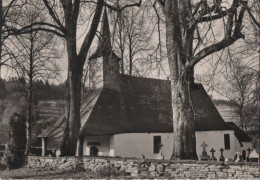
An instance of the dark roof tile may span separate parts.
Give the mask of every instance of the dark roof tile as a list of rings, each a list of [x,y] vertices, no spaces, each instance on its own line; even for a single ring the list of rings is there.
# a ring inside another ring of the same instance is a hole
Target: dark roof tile
[[[102,135],[122,133],[152,132],[173,132],[171,102],[171,94],[170,81],[155,79],[129,76],[125,75],[120,75],[119,80],[120,90],[114,90],[106,88],[91,92],[84,96],[81,111],[81,124],[82,126],[80,131],[81,135]],[[222,118],[201,84],[196,84],[191,89],[191,97],[193,105],[193,109],[196,115],[195,130],[198,131],[225,130],[232,130],[232,128],[226,124]],[[42,133],[39,137],[61,137],[64,127],[64,118],[60,118],[53,126]]]
[[[239,141],[240,142],[250,142],[253,140],[242,130],[233,122],[227,122],[227,123],[234,131],[235,135]]]

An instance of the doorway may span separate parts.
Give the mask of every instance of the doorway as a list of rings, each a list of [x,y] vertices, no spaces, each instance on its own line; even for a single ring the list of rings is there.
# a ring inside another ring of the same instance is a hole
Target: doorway
[[[96,146],[92,146],[90,149],[90,156],[98,156],[98,152],[99,152],[98,148]]]

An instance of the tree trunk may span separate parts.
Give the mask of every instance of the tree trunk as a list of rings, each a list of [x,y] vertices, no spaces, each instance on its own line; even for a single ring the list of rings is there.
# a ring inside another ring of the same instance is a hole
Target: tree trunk
[[[26,130],[26,144],[25,155],[28,156],[30,152],[31,142],[31,125],[32,121],[33,103],[33,83],[34,67],[33,69],[34,63],[33,53],[34,45],[34,38],[32,34],[30,34],[31,39],[30,40],[30,54],[29,61],[30,59],[29,66],[30,64],[28,77],[29,79],[29,87],[28,102],[27,113]]]
[[[31,127],[32,119],[33,103],[33,86],[32,77],[30,77],[29,82],[29,86],[28,103],[27,112],[26,129],[26,144],[25,155],[28,156],[30,152],[31,140]]]
[[[63,137],[62,148],[67,153],[62,155],[75,155],[76,151],[76,146],[79,135],[81,122],[80,121],[81,92],[81,86],[84,66],[86,59],[87,54],[89,50],[91,44],[95,36],[98,26],[102,12],[103,4],[103,0],[98,0],[96,8],[92,22],[89,31],[86,35],[78,54],[77,51],[77,21],[79,13],[80,7],[80,1],[75,1],[73,6],[70,1],[61,1],[63,7],[65,20],[65,27],[64,27],[66,31],[65,36],[66,43],[68,56],[68,75],[69,93],[68,108],[66,121],[67,125]]]
[[[132,40],[130,34],[128,34],[129,46],[129,75],[132,75],[133,65],[133,61],[132,52],[133,54],[132,49]]]
[[[3,24],[2,11],[3,7],[2,4],[2,0],[0,0],[0,78],[1,80],[1,75],[2,63],[1,65],[2,61],[2,35],[3,37],[2,33],[3,31],[2,30]]]
[[[179,159],[188,159],[186,158],[195,159],[196,157],[196,153],[194,123],[193,112],[191,107],[192,103],[190,97],[190,86],[192,86],[194,80],[193,75],[193,69],[188,69],[185,65],[186,59],[184,58],[190,57],[189,51],[185,53],[185,48],[183,48],[183,44],[182,33],[181,29],[180,18],[177,1],[167,1],[165,4],[166,32],[166,44],[169,67],[170,71],[171,81],[172,103],[173,115],[173,128],[174,132],[173,135],[174,137],[172,158]]]
[[[68,155],[75,155],[76,151],[76,147],[77,141],[79,137],[79,131],[81,124],[80,119],[80,115],[81,95],[81,84],[82,74],[82,70],[78,71],[69,70],[69,94],[70,92],[69,99],[69,105],[68,130],[67,150]]]
[[[62,143],[60,148],[61,152],[61,156],[65,156],[70,153],[67,152],[67,150],[69,146],[68,147],[69,131],[69,121],[68,121],[70,114],[70,97],[69,80],[69,76],[67,78],[66,85],[66,108],[64,120],[66,124],[65,127],[65,129],[63,133],[62,139]],[[69,74],[69,73],[68,71],[68,76]]]
[[[192,85],[192,81],[186,78],[185,81],[181,76],[181,78],[178,83],[176,83],[172,81],[172,97],[173,119],[174,138],[173,147],[173,153],[172,158],[179,159],[196,159],[196,143],[194,125],[195,120],[194,117],[194,113],[192,109],[192,104],[190,96],[190,89]]]

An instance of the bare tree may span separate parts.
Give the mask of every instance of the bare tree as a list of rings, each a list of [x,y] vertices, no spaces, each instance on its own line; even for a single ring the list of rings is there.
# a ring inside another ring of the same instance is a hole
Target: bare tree
[[[23,34],[27,33],[31,31],[44,31],[51,32],[60,37],[64,38],[66,44],[68,60],[68,72],[69,100],[67,114],[67,119],[68,119],[66,131],[68,134],[64,144],[68,148],[64,148],[67,150],[67,155],[74,155],[76,150],[76,144],[79,137],[80,121],[80,113],[81,91],[81,86],[83,73],[83,69],[90,46],[95,36],[97,30],[101,15],[102,11],[104,5],[108,6],[113,9],[120,11],[128,7],[136,6],[140,6],[141,1],[132,3],[125,6],[119,9],[108,4],[104,2],[104,0],[91,1],[71,0],[61,0],[59,1],[47,0],[37,2],[39,3],[43,2],[49,14],[49,21],[45,21],[35,22],[30,24],[26,26],[17,27],[17,26],[10,28],[10,34],[14,35],[19,34]],[[87,10],[92,11],[94,8],[94,14],[91,22],[83,41],[81,47],[77,48],[78,43],[77,38],[79,16],[81,11]],[[88,7],[88,9],[84,9],[84,7]],[[96,5],[95,8],[91,5]]]
[[[196,119],[193,112],[192,103],[190,100],[190,89],[194,84],[194,67],[203,59],[209,55],[230,46],[239,39],[245,37],[241,32],[243,19],[246,8],[244,6],[248,1],[233,0],[232,2],[213,1],[203,0],[198,1],[186,0],[156,0],[155,2],[160,8],[164,15],[166,30],[166,43],[168,58],[172,87],[172,97],[174,138],[173,157],[178,158],[196,158],[195,137],[194,124]],[[224,28],[219,33],[223,34],[218,38],[216,38],[215,34],[219,29],[216,24],[222,24]],[[210,42],[208,39],[210,31],[212,38]]]
[[[0,43],[0,77],[1,79],[2,66],[5,66],[3,65],[10,67],[8,63],[7,63],[12,57],[12,52],[10,55],[9,52],[5,49],[9,49],[8,48],[5,44],[6,39],[9,37],[8,24],[16,22],[17,24],[18,22],[17,20],[20,12],[15,9],[21,8],[24,4],[24,3],[16,0],[4,1],[0,0]]]
[[[224,79],[221,79],[221,83],[218,84],[221,86],[215,89],[218,93],[222,95],[232,102],[232,106],[231,106],[239,117],[239,126],[243,129],[245,130],[245,126],[248,121],[252,116],[253,114],[249,110],[256,101],[256,97],[255,90],[256,90],[255,83],[257,79],[257,74],[254,70],[250,69],[247,65],[242,63],[242,59],[233,59],[228,62],[228,66],[227,71],[224,76]]]
[[[151,26],[146,19],[144,10],[145,4],[143,4],[140,8],[136,8],[126,9],[121,12],[116,11],[113,18],[114,28],[113,32],[114,38],[113,36],[115,51],[120,55],[121,67],[121,73],[126,74],[133,75],[135,71],[139,67],[134,68],[136,63],[138,67],[138,62],[136,61],[141,61],[146,59],[149,53],[152,49],[150,44],[152,32],[149,28]],[[121,7],[120,6],[119,1],[117,6]]]
[[[15,36],[9,39],[10,43],[15,49],[9,53],[14,53],[14,58],[11,66],[17,69],[19,76],[25,77],[27,83],[25,84],[27,87],[27,103],[26,110],[27,108],[26,127],[26,145],[25,154],[28,155],[30,151],[31,139],[31,126],[33,119],[33,114],[34,104],[33,97],[36,92],[35,91],[34,84],[36,81],[41,79],[44,80],[51,78],[56,78],[59,73],[59,69],[56,62],[60,55],[57,52],[57,43],[55,35],[47,32],[35,31],[30,31],[29,33]],[[40,8],[35,6],[30,5],[25,8],[20,14],[23,18],[20,20],[20,24],[26,25],[32,23],[43,20],[45,16],[42,16]]]

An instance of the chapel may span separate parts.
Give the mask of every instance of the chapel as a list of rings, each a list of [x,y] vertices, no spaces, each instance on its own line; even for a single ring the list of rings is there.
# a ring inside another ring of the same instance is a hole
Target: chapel
[[[171,158],[173,143],[173,122],[171,106],[171,84],[169,80],[156,79],[132,76],[120,74],[119,69],[119,61],[120,59],[112,49],[110,34],[108,17],[105,9],[102,17],[101,35],[97,49],[89,58],[91,71],[90,76],[90,83],[93,88],[87,91],[82,98],[80,138],[79,142],[82,154],[88,156],[141,157],[152,159],[160,157],[167,159]],[[199,159],[209,158],[211,154],[210,150],[215,150],[215,156],[217,160],[223,155],[226,158],[233,159],[237,151],[241,152],[245,158],[248,156],[246,149],[252,148],[252,140],[241,130],[234,124],[225,122],[219,113],[205,90],[201,84],[194,84],[191,88],[191,98],[196,116],[195,130],[196,142],[196,151]],[[42,132],[38,137],[42,138],[43,148],[43,155],[46,155],[47,150],[59,150],[65,126],[65,119],[63,115],[49,128]]]

